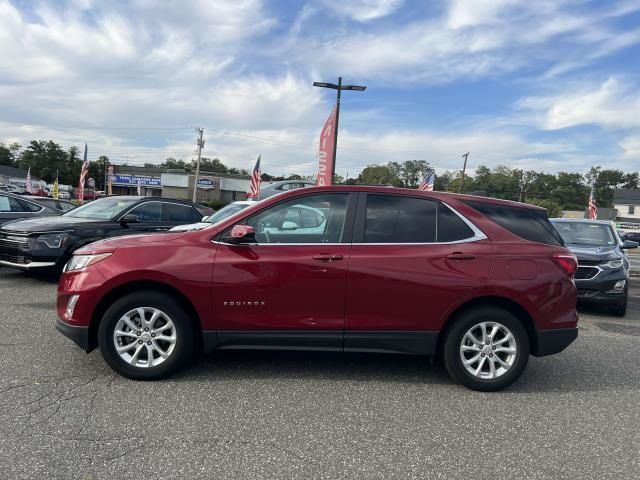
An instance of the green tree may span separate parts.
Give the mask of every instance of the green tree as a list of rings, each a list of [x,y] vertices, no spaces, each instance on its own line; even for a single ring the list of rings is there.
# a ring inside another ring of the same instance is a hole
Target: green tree
[[[369,165],[360,173],[357,179],[357,184],[370,185],[385,185],[402,186],[402,182],[388,165]]]
[[[33,140],[29,145],[21,154],[17,165],[24,170],[31,169],[31,175],[51,183],[55,179],[56,171],[60,170],[63,171],[68,160],[68,154],[63,150],[61,146],[52,141],[37,141]]]
[[[21,147],[19,144],[15,143],[8,145],[8,146],[3,143],[0,143],[0,165],[12,166],[13,167],[17,166],[18,162],[19,154]]]
[[[205,157],[201,159],[200,167],[200,171],[213,173],[226,174],[230,173],[228,167],[223,164],[219,159],[215,158],[212,159]],[[191,170],[194,171],[196,170],[196,160],[192,160],[191,165]]]
[[[166,158],[165,162],[161,163],[160,166],[161,168],[172,169],[178,170],[189,171],[192,166],[187,164],[182,159],[178,160],[174,158],[170,157]]]
[[[545,198],[541,199],[537,198],[532,198],[527,200],[528,204],[539,206],[546,209],[548,217],[552,218],[561,217],[563,210],[560,204],[552,199]]]

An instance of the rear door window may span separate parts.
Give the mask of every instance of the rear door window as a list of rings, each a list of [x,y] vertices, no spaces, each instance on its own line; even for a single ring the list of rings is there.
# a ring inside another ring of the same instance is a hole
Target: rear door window
[[[196,214],[192,208],[188,206],[168,203],[166,203],[165,206],[167,216],[169,221],[174,222],[189,222],[198,221],[202,218],[197,214]]]
[[[436,241],[437,202],[431,200],[392,195],[383,195],[367,194],[364,238],[364,243],[432,243]]]
[[[472,229],[450,208],[443,204],[439,204],[438,209],[438,216],[437,239],[438,242],[453,242],[462,241],[474,237],[475,235]]]
[[[506,206],[474,201],[466,201],[468,205],[489,218],[518,237],[534,242],[558,246],[564,246],[564,242],[559,234],[548,219],[546,213],[540,210],[527,208]]]

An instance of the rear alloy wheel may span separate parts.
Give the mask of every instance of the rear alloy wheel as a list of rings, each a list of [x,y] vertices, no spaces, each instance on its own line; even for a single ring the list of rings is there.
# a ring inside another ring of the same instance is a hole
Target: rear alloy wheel
[[[106,312],[100,324],[98,335],[100,349],[105,359],[114,370],[124,376],[135,379],[157,379],[165,377],[182,367],[189,358],[193,349],[194,335],[191,323],[178,303],[164,295],[146,291],[133,293],[115,302]]]
[[[471,389],[483,391],[495,391],[505,387],[518,379],[527,364],[529,353],[529,341],[526,331],[518,319],[508,312],[494,307],[478,307],[465,313],[455,321],[445,340],[444,351],[445,366],[452,377]]]

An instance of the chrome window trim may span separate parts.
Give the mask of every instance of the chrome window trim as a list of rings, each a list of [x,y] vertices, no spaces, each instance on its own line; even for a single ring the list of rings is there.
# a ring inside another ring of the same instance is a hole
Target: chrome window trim
[[[341,245],[364,246],[395,246],[440,245],[452,245],[477,242],[489,238],[479,228],[454,208],[445,202],[440,201],[441,204],[448,208],[460,218],[472,231],[474,235],[464,239],[447,242],[397,242],[377,243],[355,242],[333,243],[324,243],[320,242],[312,243],[261,243],[235,244],[219,241],[212,239],[211,242],[217,244],[224,245],[239,246],[243,245],[248,246],[300,246],[304,245],[317,246],[334,246]]]

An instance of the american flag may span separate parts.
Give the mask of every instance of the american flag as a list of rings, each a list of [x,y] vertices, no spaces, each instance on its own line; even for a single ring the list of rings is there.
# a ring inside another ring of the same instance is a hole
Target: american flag
[[[252,173],[251,180],[250,190],[248,194],[247,193],[247,198],[254,199],[259,195],[261,179],[261,173],[260,169],[261,155],[259,156],[256,163]]]
[[[595,184],[596,183],[592,184],[589,200],[588,211],[589,209],[589,218],[593,220],[597,219],[597,206],[595,196]]]
[[[28,169],[26,180],[26,190],[29,194],[33,193],[32,181],[31,179],[30,170],[30,166]]]
[[[434,186],[435,176],[434,172],[429,172],[424,178],[418,188],[419,190],[428,191],[432,191],[434,190]]]
[[[84,156],[80,174],[78,197],[79,202],[82,204],[84,199],[84,187],[88,173],[88,165],[87,154],[88,154],[86,141],[85,143]]]

